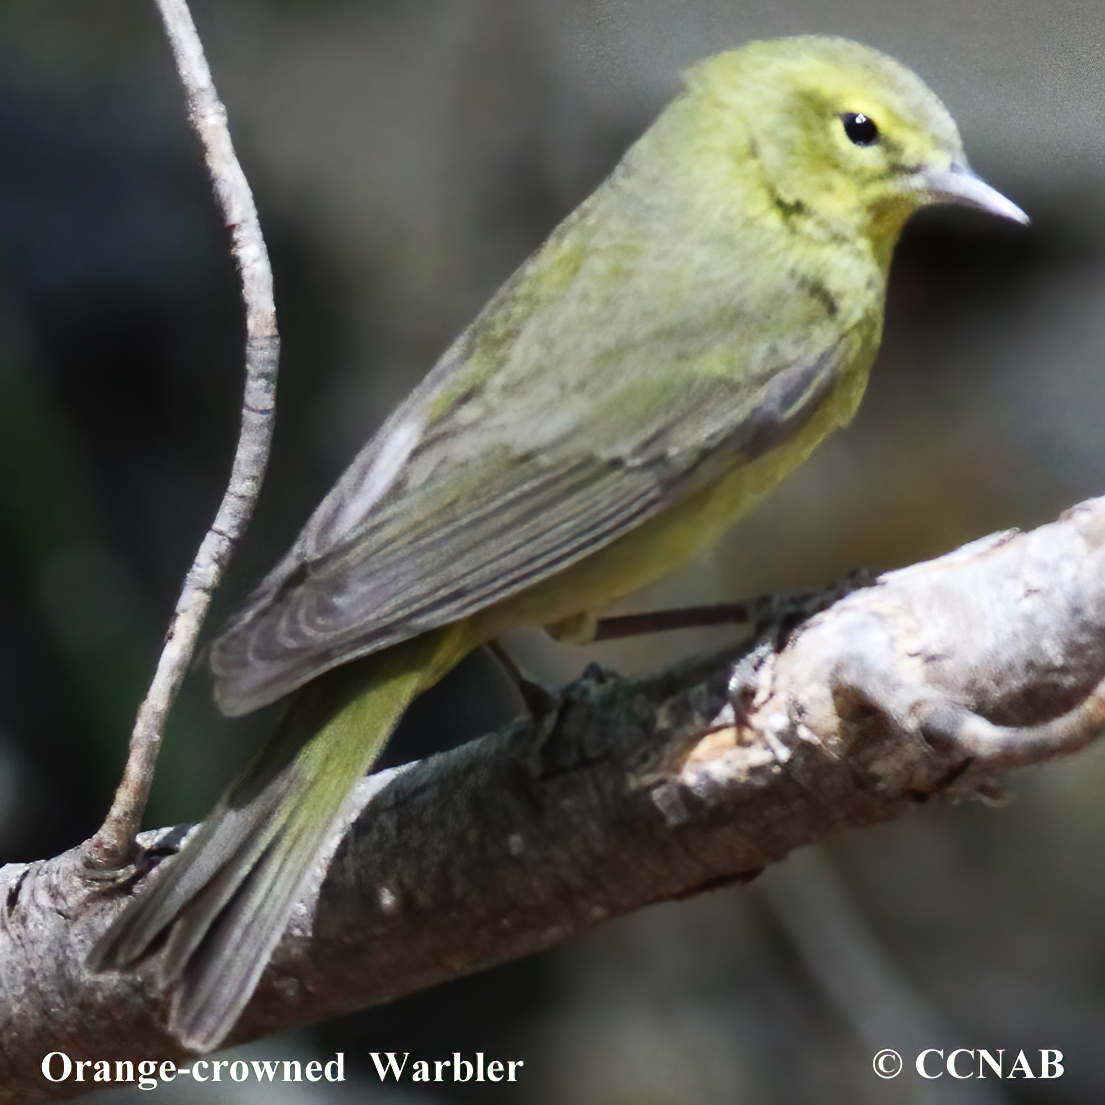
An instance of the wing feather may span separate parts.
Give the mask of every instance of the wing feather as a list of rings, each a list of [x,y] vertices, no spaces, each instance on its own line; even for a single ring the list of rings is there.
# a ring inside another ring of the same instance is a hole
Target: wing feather
[[[590,418],[586,434],[566,433],[527,451],[515,427],[496,427],[492,417],[476,418],[485,451],[472,451],[457,406],[422,431],[417,443],[400,442],[404,463],[396,466],[388,434],[409,433],[414,422],[407,407],[427,399],[416,392],[377,436],[316,513],[285,560],[269,576],[213,648],[219,703],[227,713],[244,713],[285,694],[326,669],[474,613],[555,574],[620,537],[733,464],[746,462],[774,448],[816,411],[850,359],[839,334],[818,355],[796,364],[762,365],[757,388],[724,373],[700,378],[667,398],[653,418],[634,435],[605,447],[601,423]],[[350,517],[348,503],[359,495],[366,506],[362,517]],[[387,487],[380,485],[381,459],[392,466]],[[345,511],[340,528],[334,524],[335,510]]]

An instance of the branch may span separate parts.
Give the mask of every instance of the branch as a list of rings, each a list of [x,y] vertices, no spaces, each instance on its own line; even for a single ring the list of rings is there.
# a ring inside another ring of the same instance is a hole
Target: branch
[[[188,572],[170,624],[152,683],[137,715],[123,777],[103,826],[84,847],[83,860],[92,868],[110,874],[127,865],[133,858],[135,838],[146,806],[167,716],[191,661],[213,593],[252,514],[266,469],[272,432],[279,346],[270,265],[250,188],[235,155],[228,132],[225,109],[217,97],[208,66],[185,0],[157,0],[187,99],[189,119],[202,144],[214,190],[232,239],[232,251],[240,276],[246,316],[246,371],[239,440],[227,489],[215,519]]]
[[[562,693],[549,715],[363,781],[349,823],[318,863],[318,884],[303,901],[231,1042],[242,1042],[291,1025],[382,1002],[550,946],[643,905],[750,879],[792,850],[845,829],[886,821],[934,795],[986,791],[1008,770],[1074,752],[1105,730],[1105,502],[1087,501],[1036,532],[989,537],[933,561],[888,574],[817,613],[785,608],[751,645],[633,682],[593,669]],[[182,1051],[164,1034],[152,968],[133,976],[87,976],[82,967],[86,950],[123,906],[125,895],[98,889],[72,853],[0,872],[0,1103],[74,1094],[82,1085],[43,1082],[41,1056],[58,1048],[76,1058],[182,1058]],[[178,841],[164,833],[148,835],[134,893]]]

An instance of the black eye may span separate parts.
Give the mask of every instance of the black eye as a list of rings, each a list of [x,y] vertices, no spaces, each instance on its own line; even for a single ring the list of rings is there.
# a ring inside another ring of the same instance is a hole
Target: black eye
[[[845,113],[840,116],[846,134],[850,141],[859,146],[868,146],[876,142],[879,137],[879,130],[876,123],[863,113]]]

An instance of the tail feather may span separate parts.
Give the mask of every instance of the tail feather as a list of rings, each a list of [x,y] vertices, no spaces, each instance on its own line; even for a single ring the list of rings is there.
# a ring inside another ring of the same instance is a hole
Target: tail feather
[[[410,702],[436,681],[476,645],[464,622],[421,636],[323,675],[296,694],[270,741],[146,893],[136,900],[97,943],[87,961],[93,970],[124,969],[159,951],[158,981],[169,994],[169,1029],[185,1046],[201,1052],[218,1047],[245,1008],[308,880],[314,859],[336,825],[355,782],[372,766]]]

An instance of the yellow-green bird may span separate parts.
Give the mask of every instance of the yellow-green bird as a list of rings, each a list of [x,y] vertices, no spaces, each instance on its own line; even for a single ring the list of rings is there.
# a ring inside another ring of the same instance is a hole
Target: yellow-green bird
[[[242,1012],[285,926],[317,851],[335,825],[352,787],[374,762],[409,703],[476,647],[519,623],[535,623],[584,637],[597,610],[675,569],[720,535],[856,412],[880,338],[890,256],[905,220],[925,204],[957,202],[1025,223],[1023,212],[969,171],[954,120],[919,78],[876,50],[836,38],[804,37],[750,44],[690,68],[682,91],[603,183],[516,272],[368,444],[318,508],[293,546],[217,641],[212,654],[218,704],[227,715],[242,715],[295,692],[270,742],[196,833],[102,939],[91,959],[97,968],[124,968],[157,950],[172,1032],[191,1049],[217,1047]]]

